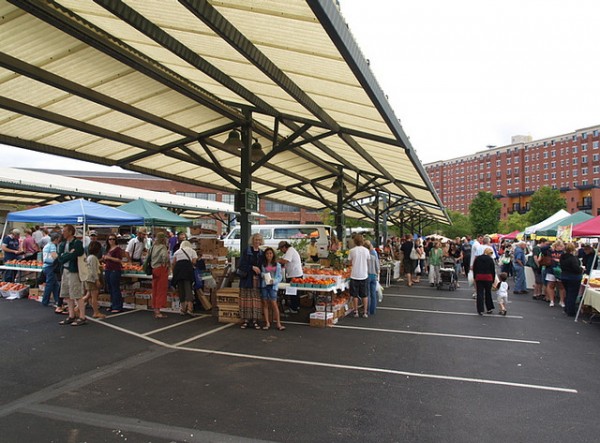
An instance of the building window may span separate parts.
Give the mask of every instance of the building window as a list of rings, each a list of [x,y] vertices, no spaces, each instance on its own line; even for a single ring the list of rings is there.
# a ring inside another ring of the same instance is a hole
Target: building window
[[[543,164],[543,169],[546,170],[548,169],[548,163],[546,162],[544,163]]]
[[[556,174],[557,173],[553,172],[551,174],[551,179],[554,180],[556,179]]]
[[[583,167],[581,171],[582,175],[584,175],[584,176],[588,174],[588,169],[587,167]]]
[[[235,194],[222,194],[222,202],[227,204],[234,205]]]
[[[525,155],[524,160],[525,162],[529,162],[529,155]]]
[[[500,167],[501,165],[501,160],[496,160],[496,167]]]
[[[266,200],[265,202],[266,204],[265,210],[268,212],[300,212],[298,207]]]
[[[543,158],[546,159],[548,158],[548,153],[549,152],[545,151],[543,153]]]
[[[582,137],[583,139],[587,139],[587,132],[583,132],[582,135]]]
[[[512,183],[512,181],[509,177],[507,180],[507,185],[509,185],[509,187]]]
[[[575,156],[572,160],[572,164],[575,165],[579,164],[578,163],[578,158],[576,157]]]
[[[525,178],[525,183],[529,183],[529,178],[527,175]]]
[[[529,172],[529,166],[525,166],[524,168],[524,172],[527,173]]]
[[[600,180],[599,178],[595,178],[594,180],[593,178],[593,184],[596,186],[600,186]]]
[[[519,157],[515,157],[514,159],[514,163],[517,164],[519,163]]]
[[[572,172],[572,177],[577,177],[578,175],[578,171],[577,169],[573,169]]]
[[[515,186],[516,185],[520,183],[520,181],[519,177],[515,177],[514,182]]]
[[[551,157],[554,158],[556,157],[556,150],[552,150],[551,153]]]
[[[593,166],[593,174],[600,174],[600,166]]]
[[[588,180],[587,179],[583,179],[581,184],[584,186],[588,184]]]
[[[204,193],[184,192],[179,192],[175,193],[178,195],[182,195],[186,197],[188,197],[206,200],[212,201],[216,201],[216,194],[214,193]]]
[[[573,135],[572,139],[573,141],[577,141],[577,134]]]
[[[544,175],[543,173],[543,179],[544,181],[548,181],[549,176],[548,175],[546,172]]]
[[[578,153],[578,148],[577,146],[573,146],[572,149],[572,153],[574,154]]]
[[[582,152],[586,152],[587,150],[587,143],[585,143],[581,145],[581,150]]]

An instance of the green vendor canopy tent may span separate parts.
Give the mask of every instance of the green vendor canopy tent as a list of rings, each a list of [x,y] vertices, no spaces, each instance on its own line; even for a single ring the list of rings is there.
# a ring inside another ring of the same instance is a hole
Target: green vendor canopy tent
[[[177,215],[169,211],[154,203],[142,198],[137,199],[119,207],[120,210],[143,217],[145,223],[143,224],[157,226],[188,226],[192,224],[192,221]]]
[[[593,216],[582,211],[579,211],[565,218],[559,220],[549,225],[544,227],[540,230],[535,233],[538,238],[543,236],[546,237],[555,237],[557,234],[557,230],[559,226],[567,226],[572,224],[574,226],[581,223],[593,218]]]

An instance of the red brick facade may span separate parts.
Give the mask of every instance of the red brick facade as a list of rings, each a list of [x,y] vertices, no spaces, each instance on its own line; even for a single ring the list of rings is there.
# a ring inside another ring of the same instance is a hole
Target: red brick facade
[[[160,192],[166,192],[174,194],[181,193],[198,193],[211,194],[215,195],[215,201],[221,202],[225,201],[224,196],[228,194],[208,188],[174,181],[134,174],[123,173],[107,174],[100,174],[96,175],[92,172],[87,172],[79,174],[71,171],[67,174],[72,177],[80,178],[105,183]],[[260,198],[259,212],[267,218],[260,218],[257,223],[261,224],[276,223],[290,223],[299,224],[322,223],[321,213],[299,208],[299,211],[271,212],[267,210],[267,200]],[[218,229],[222,229],[221,224],[217,223]],[[233,204],[232,198],[227,203]]]
[[[583,210],[595,216],[600,214],[600,125],[569,133],[539,140],[516,143],[502,147],[479,152],[473,155],[423,165],[444,205],[449,209],[467,214],[469,205],[478,192],[483,191],[491,192],[502,204],[501,219],[515,211],[523,213],[528,210],[531,195],[542,186],[548,186],[561,191],[561,195],[567,200],[567,210],[572,213]]]

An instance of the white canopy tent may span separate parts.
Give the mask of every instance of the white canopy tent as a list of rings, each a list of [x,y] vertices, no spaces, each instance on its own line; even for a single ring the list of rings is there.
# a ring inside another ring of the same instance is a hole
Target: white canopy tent
[[[546,219],[534,225],[525,228],[524,232],[526,235],[530,235],[534,234],[538,231],[559,221],[571,215],[570,213],[563,209],[561,209]]]

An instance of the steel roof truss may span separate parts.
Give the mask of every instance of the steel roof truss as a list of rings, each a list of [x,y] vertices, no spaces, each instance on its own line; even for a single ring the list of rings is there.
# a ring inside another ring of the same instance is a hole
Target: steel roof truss
[[[8,0],[9,2],[62,31],[107,55],[136,70],[208,108],[241,124],[244,118],[236,109],[228,107],[224,103],[207,91],[201,88],[121,41],[69,10],[54,2],[37,2],[33,3],[23,0]]]
[[[325,123],[332,129],[339,130],[339,124],[332,118],[297,85],[234,26],[229,22],[206,0],[180,0],[178,1],[197,17],[220,37],[266,75],[305,108],[321,121]]]
[[[239,96],[251,103],[264,113],[275,116],[278,114],[277,110],[254,94],[237,82],[176,39],[123,2],[115,0],[93,0],[98,4],[112,13],[157,43],[173,53],[208,76],[229,89]]]
[[[12,71],[61,90],[130,116],[140,120],[182,135],[193,136],[197,135],[189,129],[118,100],[66,79],[57,75],[15,58],[5,53],[0,53],[0,65]]]

